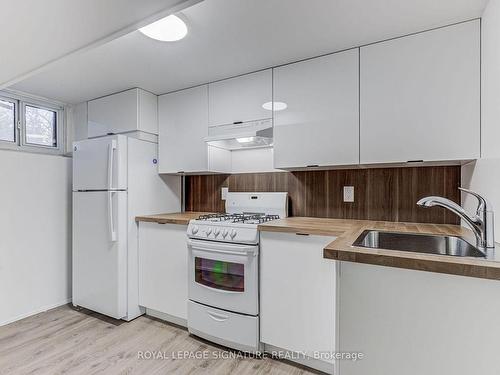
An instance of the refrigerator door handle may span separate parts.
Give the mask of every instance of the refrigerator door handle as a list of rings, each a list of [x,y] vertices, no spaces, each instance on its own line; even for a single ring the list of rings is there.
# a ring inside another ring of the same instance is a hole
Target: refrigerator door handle
[[[110,237],[110,241],[112,242],[116,242],[117,240],[117,236],[114,224],[113,205],[113,196],[115,192],[109,190],[108,195],[108,213]]]
[[[117,146],[116,141],[114,138],[108,146],[108,190],[112,190],[113,189],[112,184],[113,186],[113,175],[114,159],[113,161],[114,151]]]

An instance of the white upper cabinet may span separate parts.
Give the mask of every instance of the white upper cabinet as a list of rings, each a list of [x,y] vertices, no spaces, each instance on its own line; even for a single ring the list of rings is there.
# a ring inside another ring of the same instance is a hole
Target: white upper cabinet
[[[272,69],[266,70],[241,76],[212,83],[209,84],[209,126],[223,125],[272,118],[272,112],[263,108],[263,104],[272,100]]]
[[[159,173],[171,174],[186,173],[225,172],[230,170],[231,159],[228,151],[209,146],[204,142],[208,134],[208,86],[204,85],[159,96]]]
[[[287,105],[285,110],[274,111],[274,167],[284,169],[300,168],[314,165],[323,166],[350,165],[359,163],[359,49],[350,50],[275,68],[273,74],[275,103],[281,102]]]
[[[149,92],[138,88],[128,90],[93,100],[88,102],[88,137],[95,137],[110,134],[115,134],[139,131],[155,135],[158,134],[157,96]]]
[[[361,164],[404,162],[418,160],[429,161],[474,159],[480,157],[480,20],[475,20],[459,24],[367,46],[360,49],[360,104],[361,119],[360,124]]]

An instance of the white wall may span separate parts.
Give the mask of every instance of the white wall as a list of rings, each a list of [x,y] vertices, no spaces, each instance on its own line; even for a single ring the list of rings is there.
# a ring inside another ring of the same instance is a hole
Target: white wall
[[[482,158],[500,158],[500,53],[500,0],[489,0],[488,4],[484,12],[482,22]]]
[[[486,198],[491,204],[496,215],[495,222],[495,240],[500,243],[500,159],[481,159],[463,166],[462,169],[462,186],[478,192]],[[470,212],[474,212],[477,206],[477,200],[469,195],[462,193],[462,197],[465,208]]]
[[[481,150],[482,159],[462,167],[462,185],[478,192],[486,197],[492,205],[497,215],[495,229],[496,241],[500,243],[500,110],[500,0],[490,0],[484,12],[482,20],[482,100]],[[475,207],[475,199],[467,195],[463,195],[464,206],[472,211]]]
[[[68,302],[71,296],[71,159],[66,157],[0,150],[0,321],[1,325]]]

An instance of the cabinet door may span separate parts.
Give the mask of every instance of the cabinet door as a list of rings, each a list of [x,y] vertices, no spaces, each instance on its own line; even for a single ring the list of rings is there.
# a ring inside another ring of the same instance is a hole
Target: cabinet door
[[[274,69],[273,77],[274,83],[274,101],[286,103],[287,109],[274,112],[274,168],[288,168],[305,167],[311,165],[329,166],[359,164],[359,49],[354,49],[281,67]]]
[[[263,108],[263,104],[272,101],[272,69],[263,71],[249,74],[209,84],[209,125],[213,126],[258,120],[272,118],[272,112]]]
[[[323,258],[323,248],[335,238],[320,236],[306,236],[291,234],[261,232],[261,281],[260,286],[261,310],[261,342],[294,352],[306,352],[311,357],[314,351],[329,352],[335,351],[335,305],[336,283],[335,262]]]
[[[149,133],[157,135],[158,133],[158,96],[144,90],[138,89],[138,101],[139,119],[138,130]]]
[[[187,258],[186,225],[167,224],[163,225],[155,223],[139,222],[139,305],[181,319],[187,319],[188,280],[187,269]]]
[[[159,173],[196,172],[208,171],[208,156],[207,145],[204,139],[208,134],[208,93],[206,85],[159,96]]]
[[[339,352],[361,352],[365,355],[361,361],[340,360],[340,374],[359,375],[381,375],[394,374],[417,375],[440,375],[444,374],[463,375],[475,374],[492,375],[500,373],[497,343],[500,332],[500,325],[495,323],[500,315],[500,285],[498,281],[467,277],[347,262],[341,262],[339,282]]]
[[[360,129],[361,149],[361,163],[386,163],[419,160],[429,161],[474,159],[480,157],[480,21],[476,20],[367,46],[360,49],[361,125]]]
[[[114,94],[97,99],[88,102],[88,137],[93,137],[106,135],[110,133],[116,134],[137,131],[141,131],[153,134],[157,134],[157,96],[142,89],[133,89]]]
[[[119,133],[137,130],[138,122],[138,110],[137,89],[132,89],[115,94],[92,100],[88,102],[88,136],[93,137],[105,135],[111,133]]]

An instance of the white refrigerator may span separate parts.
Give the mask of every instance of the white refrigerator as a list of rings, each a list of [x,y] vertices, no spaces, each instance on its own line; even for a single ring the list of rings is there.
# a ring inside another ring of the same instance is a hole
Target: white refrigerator
[[[159,177],[157,170],[157,144],[121,135],[114,135],[81,141],[73,143],[73,298],[73,305],[85,308],[118,319],[131,320],[145,312],[138,304],[138,242],[136,216],[140,215],[181,211],[181,178],[176,176]]]

